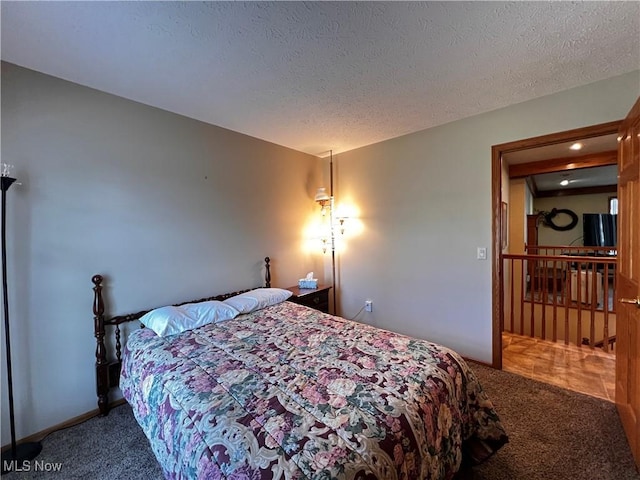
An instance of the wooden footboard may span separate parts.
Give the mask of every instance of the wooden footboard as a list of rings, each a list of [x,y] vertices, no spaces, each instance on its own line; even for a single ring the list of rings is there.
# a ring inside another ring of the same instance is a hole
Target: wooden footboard
[[[96,373],[96,389],[98,401],[98,406],[101,416],[107,415],[109,410],[109,391],[119,385],[120,372],[122,357],[121,357],[123,342],[120,325],[129,322],[138,320],[152,309],[137,312],[128,314],[105,318],[105,304],[102,292],[104,277],[100,275],[94,275],[91,280],[93,284],[94,298],[93,302],[94,334],[96,341],[95,363]],[[173,306],[177,306],[189,303],[195,303],[213,300],[224,300],[240,293],[247,292],[250,288],[238,291],[179,303]],[[107,327],[112,327],[114,331],[114,353],[108,352],[105,337]],[[265,257],[265,287],[271,287],[270,257]]]

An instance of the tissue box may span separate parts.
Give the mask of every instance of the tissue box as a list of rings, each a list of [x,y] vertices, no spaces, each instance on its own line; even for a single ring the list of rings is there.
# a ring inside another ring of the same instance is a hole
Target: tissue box
[[[299,279],[298,286],[301,289],[314,289],[318,287],[318,283],[317,279],[313,279],[309,280],[305,279]]]

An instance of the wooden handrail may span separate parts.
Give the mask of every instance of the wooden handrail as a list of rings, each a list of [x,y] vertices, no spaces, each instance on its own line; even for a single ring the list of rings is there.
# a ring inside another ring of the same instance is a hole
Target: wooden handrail
[[[593,247],[586,246],[582,246],[568,245],[564,246],[558,245],[525,245],[525,249],[547,249],[570,250],[598,251],[616,251],[617,247],[599,246],[591,246]]]
[[[549,255],[527,254],[505,254],[501,254],[504,259],[526,260],[534,260],[565,261],[575,263],[600,263],[615,264],[617,260],[617,256],[608,256],[604,257],[596,256],[584,256],[562,255]]]

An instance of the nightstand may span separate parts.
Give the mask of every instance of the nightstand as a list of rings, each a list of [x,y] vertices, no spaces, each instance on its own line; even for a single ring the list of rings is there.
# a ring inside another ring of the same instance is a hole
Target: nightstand
[[[288,300],[294,303],[307,306],[321,311],[325,313],[329,313],[329,290],[333,287],[324,285],[319,285],[318,288],[312,289],[301,289],[297,286],[287,287],[286,290],[292,291],[293,295]]]

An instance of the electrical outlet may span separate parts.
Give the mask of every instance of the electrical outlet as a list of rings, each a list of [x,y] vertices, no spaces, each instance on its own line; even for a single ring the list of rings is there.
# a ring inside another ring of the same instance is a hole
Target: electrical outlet
[[[484,247],[478,247],[477,250],[477,259],[482,260],[486,260],[487,258],[487,249]]]
[[[372,312],[372,301],[370,300],[366,300],[365,303],[365,310],[368,312]]]

